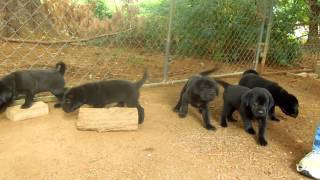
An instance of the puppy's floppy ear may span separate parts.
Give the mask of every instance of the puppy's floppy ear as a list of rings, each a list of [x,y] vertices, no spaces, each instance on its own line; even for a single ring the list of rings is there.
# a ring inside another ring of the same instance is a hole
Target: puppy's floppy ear
[[[245,106],[249,107],[250,106],[250,102],[252,98],[253,95],[252,90],[249,90],[247,93],[242,96],[241,100],[245,105]]]
[[[215,83],[214,87],[216,92],[216,96],[219,96],[220,91],[219,88],[218,84]]]
[[[275,102],[272,95],[269,91],[266,91],[269,97],[269,106],[268,104],[269,111],[275,104]]]
[[[220,91],[219,93],[219,89],[220,88],[216,87],[216,96],[219,96]]]

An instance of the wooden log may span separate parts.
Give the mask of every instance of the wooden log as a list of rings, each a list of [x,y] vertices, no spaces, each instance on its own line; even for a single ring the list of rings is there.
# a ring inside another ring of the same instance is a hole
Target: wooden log
[[[319,60],[316,64],[315,71],[316,75],[317,73],[319,78],[320,76],[320,62]]]
[[[34,102],[32,106],[30,108],[26,109],[21,109],[21,107],[20,105],[9,107],[7,109],[5,113],[7,118],[12,121],[19,121],[29,119],[46,115],[49,113],[49,109],[48,104],[45,103],[41,101],[37,101],[39,102]]]
[[[127,108],[114,107],[110,108],[80,108],[78,116],[78,120],[76,126],[78,130],[91,130],[100,132],[113,131],[124,131],[137,130],[138,128],[138,116],[137,109],[135,108]]]

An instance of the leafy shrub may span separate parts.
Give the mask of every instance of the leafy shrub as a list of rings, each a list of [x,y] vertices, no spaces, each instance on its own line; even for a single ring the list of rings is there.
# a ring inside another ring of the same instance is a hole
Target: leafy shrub
[[[105,19],[106,18],[110,18],[112,17],[112,13],[111,11],[106,5],[104,0],[88,0],[89,5],[90,4],[93,4],[94,6],[93,12],[95,16],[101,20]]]
[[[256,36],[258,25],[258,21],[255,16],[256,11],[255,7],[250,4],[254,1],[248,0],[229,1],[221,0],[202,0],[201,2],[190,0],[177,0],[176,5],[175,16],[173,20],[172,50],[174,54],[186,56],[191,56],[206,57],[214,59],[218,58],[227,61],[233,61],[243,59],[248,57],[247,53],[250,48],[256,44]],[[169,15],[169,7],[170,5],[168,0],[163,0],[158,4],[144,8],[147,19],[152,19],[154,24],[162,28],[155,32],[151,26],[145,29],[145,33],[149,35],[149,37],[157,37],[158,34],[166,34]]]
[[[290,65],[294,64],[301,56],[302,55],[301,48],[301,44],[298,40],[293,37],[288,35],[281,32],[273,31],[275,32],[272,32],[273,37],[270,42],[268,54],[267,59],[268,57],[267,63],[269,64]]]
[[[259,11],[260,6],[257,5],[255,0],[202,0],[198,1],[192,0],[176,0],[175,14],[173,20],[171,54],[182,56],[192,56],[227,62],[244,61],[252,61],[254,58],[263,14]],[[136,6],[132,3],[127,3],[120,13],[122,19],[125,24],[122,25],[123,29],[134,27],[131,31],[117,35],[114,39],[110,39],[104,42],[118,46],[134,48],[144,48],[155,51],[164,51],[165,47],[168,28],[170,4],[170,0],[160,0],[154,3],[142,4]],[[300,48],[301,42],[294,37],[294,31],[297,22],[305,21],[306,9],[302,1],[296,0],[279,0],[277,5],[273,10],[275,14],[272,29],[267,62],[285,65],[289,65],[294,63],[301,55]]]
[[[308,20],[307,13],[308,15],[308,10],[305,2],[298,0],[279,0],[274,9],[274,17],[272,30],[271,32],[269,49],[267,59],[268,57],[268,63],[272,64],[289,65],[293,64],[300,58],[302,54],[301,49],[302,43],[299,39],[295,37],[294,31],[296,28],[296,24],[300,22],[304,22]]]

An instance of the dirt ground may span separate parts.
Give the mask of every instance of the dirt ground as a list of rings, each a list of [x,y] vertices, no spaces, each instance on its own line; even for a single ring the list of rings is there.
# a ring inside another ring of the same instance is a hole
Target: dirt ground
[[[302,179],[306,178],[296,172],[295,165],[304,155],[310,151],[313,139],[313,134],[317,124],[320,120],[320,98],[319,94],[320,82],[314,80],[281,76],[269,76],[269,78],[278,81],[286,88],[300,99],[300,116],[296,119],[287,117],[277,110],[277,114],[281,118],[281,122],[268,121],[267,138],[269,145],[265,147],[259,146],[256,142],[256,136],[251,136],[244,132],[242,121],[230,123],[228,128],[221,128],[218,121],[222,103],[221,96],[212,104],[213,124],[218,128],[214,132],[208,131],[202,127],[202,122],[196,110],[190,107],[190,112],[186,119],[180,119],[171,109],[175,104],[182,85],[175,85],[167,87],[143,88],[141,95],[141,101],[146,110],[145,124],[139,126],[139,130],[132,132],[115,132],[99,133],[91,131],[78,131],[75,127],[77,113],[65,114],[59,109],[54,109],[51,104],[49,115],[29,120],[18,122],[12,122],[2,117],[0,121],[0,179],[131,179],[283,179]],[[237,78],[226,78],[225,80],[233,83],[237,82]]]

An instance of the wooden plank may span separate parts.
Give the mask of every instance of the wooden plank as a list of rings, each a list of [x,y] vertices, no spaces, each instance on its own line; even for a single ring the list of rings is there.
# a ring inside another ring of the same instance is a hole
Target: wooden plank
[[[26,109],[21,109],[21,107],[20,105],[9,107],[7,109],[5,113],[7,118],[12,121],[19,121],[29,119],[46,115],[49,113],[49,109],[48,104],[45,103],[41,101],[37,101],[39,102],[34,102],[32,106],[30,108]]]
[[[320,76],[320,62],[319,60],[316,64],[315,71],[316,75],[317,73],[319,78]]]
[[[89,130],[101,132],[112,131],[126,131],[137,130],[138,128],[138,116],[137,109],[135,108],[127,108],[114,107],[110,108],[80,108],[79,111],[78,120],[76,126],[78,130]]]

